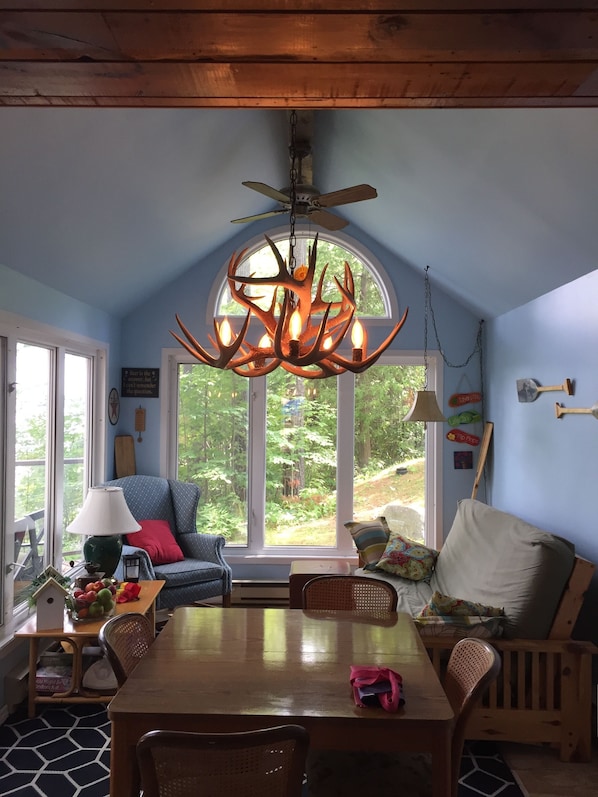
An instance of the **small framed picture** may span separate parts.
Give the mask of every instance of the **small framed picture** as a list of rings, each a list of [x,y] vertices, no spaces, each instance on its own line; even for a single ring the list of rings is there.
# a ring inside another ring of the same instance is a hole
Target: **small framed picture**
[[[473,469],[473,451],[453,451],[454,457],[454,469]]]

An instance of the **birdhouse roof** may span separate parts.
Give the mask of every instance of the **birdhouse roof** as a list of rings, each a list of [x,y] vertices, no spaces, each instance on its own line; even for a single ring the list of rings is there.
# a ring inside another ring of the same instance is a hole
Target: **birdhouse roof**
[[[61,577],[61,573],[57,569],[51,565],[48,565],[44,570],[41,575],[47,578],[53,577],[54,578]]]
[[[37,600],[47,589],[52,588],[57,589],[65,595],[65,596],[69,594],[68,590],[52,577],[49,577],[32,595],[32,599]]]

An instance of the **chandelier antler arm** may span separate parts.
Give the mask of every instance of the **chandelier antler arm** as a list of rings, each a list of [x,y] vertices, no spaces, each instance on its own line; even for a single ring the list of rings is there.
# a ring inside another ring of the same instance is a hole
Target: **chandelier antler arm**
[[[312,307],[315,312],[321,312],[329,303],[333,309],[345,309],[345,304],[349,304],[355,311],[356,305],[354,294],[354,281],[348,264],[345,260],[345,271],[344,286],[335,275],[334,280],[340,293],[343,298],[339,301],[328,303],[322,298],[324,280],[328,265],[327,263],[322,270],[318,283],[315,296],[312,302]]]
[[[370,355],[357,362],[343,357],[335,353],[330,354],[329,359],[335,364],[345,369],[354,373],[359,373],[365,370],[375,363],[394,339],[405,323],[408,313],[409,308],[406,309],[402,317],[380,346]]]
[[[177,314],[175,316],[177,322],[188,341],[188,343],[182,339],[179,335],[172,331],[170,332],[180,344],[191,354],[197,359],[213,367],[226,368],[243,343],[244,337],[248,328],[250,319],[250,314],[248,313],[244,321],[241,331],[232,344],[228,345],[224,344],[221,338],[216,320],[214,318],[214,326],[219,354],[219,357],[214,357],[206,351],[187,328]],[[213,340],[210,336],[210,340],[213,344]]]
[[[304,366],[298,366],[286,361],[281,361],[281,367],[288,372],[298,377],[309,379],[321,379],[342,374],[347,369],[334,365],[327,359],[314,364],[316,368],[308,368]]]
[[[282,362],[274,357],[268,364],[260,365],[256,364],[255,360],[249,362],[246,367],[233,367],[232,370],[237,374],[244,377],[254,377],[266,375],[277,368]]]

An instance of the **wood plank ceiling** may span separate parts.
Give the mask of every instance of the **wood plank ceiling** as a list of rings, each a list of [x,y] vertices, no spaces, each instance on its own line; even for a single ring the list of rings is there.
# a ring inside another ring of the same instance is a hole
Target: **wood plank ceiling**
[[[0,105],[203,107],[338,108],[598,106],[598,0],[572,0],[568,3],[548,0],[453,1],[437,0],[206,0],[0,0]]]

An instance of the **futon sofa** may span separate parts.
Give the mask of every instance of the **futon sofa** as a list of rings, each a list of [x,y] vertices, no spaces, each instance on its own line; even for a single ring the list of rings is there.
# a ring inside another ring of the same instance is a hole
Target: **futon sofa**
[[[430,575],[420,580],[412,580],[380,570],[375,564],[356,570],[357,574],[386,580],[394,585],[398,595],[398,610],[408,612],[415,618],[427,612],[442,595],[446,605],[462,600],[501,610],[500,629],[490,640],[502,655],[502,671],[498,681],[490,690],[483,705],[473,713],[467,732],[468,738],[535,743],[548,743],[558,746],[561,760],[589,760],[591,754],[592,710],[591,658],[598,650],[590,643],[571,639],[571,634],[595,567],[592,563],[577,556],[573,545],[565,539],[542,530],[514,516],[472,499],[459,501],[455,519]],[[425,617],[421,624],[422,639],[440,675],[452,647],[460,636],[473,634],[466,628],[451,630],[451,626],[425,626]],[[484,618],[480,617],[479,628],[483,628]]]

